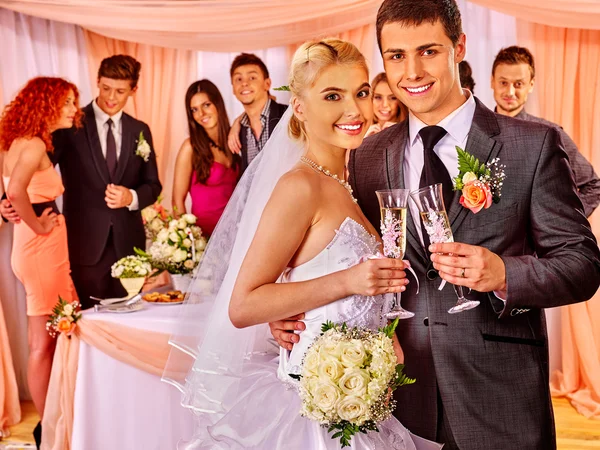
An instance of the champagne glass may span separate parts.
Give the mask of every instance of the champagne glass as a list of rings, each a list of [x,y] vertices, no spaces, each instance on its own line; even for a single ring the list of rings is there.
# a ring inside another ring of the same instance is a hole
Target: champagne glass
[[[429,237],[430,243],[439,243],[454,242],[453,235],[446,210],[444,205],[442,191],[442,184],[434,184],[409,193],[411,197],[418,207],[423,225]],[[458,298],[456,305],[449,309],[448,313],[453,314],[468,310],[477,307],[480,303],[479,301],[466,299],[464,295],[462,286],[453,285],[456,294]]]
[[[406,251],[406,229],[407,207],[409,194],[409,190],[405,189],[394,189],[390,190],[380,190],[376,192],[380,207],[381,217],[381,230],[382,234],[384,255],[390,258],[403,259]],[[394,292],[392,309],[384,316],[389,319],[405,319],[413,317],[415,314],[402,308],[400,301],[400,294]]]

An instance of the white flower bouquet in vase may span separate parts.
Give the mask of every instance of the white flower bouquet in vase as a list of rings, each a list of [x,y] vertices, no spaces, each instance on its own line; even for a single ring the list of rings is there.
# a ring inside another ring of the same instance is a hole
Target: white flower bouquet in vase
[[[118,278],[130,297],[131,297],[139,293],[144,284],[146,277],[150,275],[152,271],[152,267],[147,257],[136,255],[131,255],[126,257],[122,258],[112,265],[111,270],[111,274],[113,278]]]
[[[166,227],[160,230],[146,252],[135,248],[136,254],[148,258],[152,265],[157,270],[156,274],[166,271],[170,274],[172,283],[174,288],[183,292],[187,291],[192,278],[192,273],[200,261],[207,243],[206,239],[202,234],[201,228],[196,225],[196,217],[192,214],[183,214],[180,218],[171,220]]]
[[[393,323],[377,331],[365,328],[348,328],[346,324],[338,325],[328,322],[322,325],[323,333],[312,343],[305,355],[300,375],[289,375],[299,380],[302,403],[301,414],[311,420],[317,421],[333,433],[332,439],[339,439],[342,447],[350,446],[351,436],[360,432],[378,431],[377,424],[389,418],[396,405],[391,394],[398,387],[416,382],[403,374],[404,364],[397,364],[397,357],[394,351],[392,337],[398,322],[397,318]]]

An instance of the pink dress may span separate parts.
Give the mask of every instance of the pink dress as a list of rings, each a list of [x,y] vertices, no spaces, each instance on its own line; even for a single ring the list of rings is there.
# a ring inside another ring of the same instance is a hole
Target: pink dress
[[[190,190],[190,194],[192,202],[192,212],[197,218],[197,224],[201,227],[202,231],[205,236],[210,236],[215,228],[235,188],[237,181],[239,169],[229,168],[222,164],[215,161],[211,168],[210,174],[205,183],[198,183],[196,172],[193,172]]]

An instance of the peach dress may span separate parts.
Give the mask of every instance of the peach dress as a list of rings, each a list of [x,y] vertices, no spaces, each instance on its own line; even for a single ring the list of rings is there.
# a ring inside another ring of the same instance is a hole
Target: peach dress
[[[77,300],[77,296],[71,277],[71,272],[68,251],[66,226],[64,216],[59,215],[59,224],[47,235],[38,235],[26,224],[22,221],[14,226],[14,230],[11,263],[14,274],[22,283],[26,292],[28,316],[50,315],[60,296],[67,301]],[[27,189],[28,195],[31,203],[40,203],[54,200],[63,193],[64,189],[61,178],[52,165],[49,168],[35,172]],[[5,186],[9,185],[10,177],[3,177]]]

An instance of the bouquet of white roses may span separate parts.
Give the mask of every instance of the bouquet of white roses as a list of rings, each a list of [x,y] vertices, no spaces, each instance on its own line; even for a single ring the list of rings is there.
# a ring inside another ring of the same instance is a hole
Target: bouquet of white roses
[[[322,326],[323,333],[312,343],[305,355],[301,375],[291,376],[300,380],[300,394],[302,401],[302,415],[327,427],[329,432],[335,432],[331,439],[340,439],[342,447],[350,446],[351,437],[358,432],[378,431],[377,424],[389,418],[396,404],[391,397],[391,392],[400,386],[415,383],[414,379],[407,378],[403,373],[404,364],[397,364],[397,357],[394,351],[392,337],[398,322],[397,318],[392,324],[378,331],[362,328],[348,328],[346,324],[338,325],[328,322]]]
[[[122,258],[112,265],[111,270],[111,274],[113,278],[139,278],[149,276],[153,268],[147,258],[137,255],[131,255],[126,257]]]
[[[184,274],[191,273],[199,263],[207,243],[206,239],[202,234],[201,228],[196,225],[196,217],[192,214],[183,214],[180,218],[171,220],[166,227],[160,230],[157,234],[155,239],[146,252],[139,249],[135,249],[136,253],[141,256],[149,259],[153,267],[159,270],[159,272],[166,271],[172,274]]]

